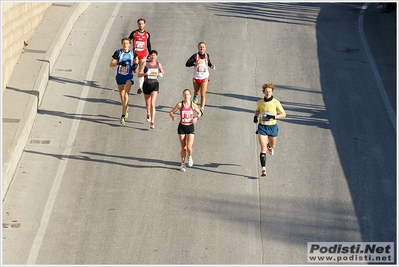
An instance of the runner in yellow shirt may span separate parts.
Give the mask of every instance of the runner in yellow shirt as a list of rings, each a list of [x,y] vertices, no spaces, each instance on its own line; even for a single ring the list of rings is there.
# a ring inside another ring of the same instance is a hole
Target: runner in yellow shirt
[[[274,155],[274,150],[278,133],[278,127],[276,119],[278,119],[286,117],[286,114],[281,104],[278,100],[273,97],[274,87],[273,83],[270,82],[262,85],[262,91],[264,94],[264,98],[258,101],[257,104],[256,111],[255,109],[254,123],[259,123],[258,128],[256,132],[258,134],[258,138],[261,148],[260,159],[262,170],[261,176],[266,176],[266,153],[267,149],[270,155]]]

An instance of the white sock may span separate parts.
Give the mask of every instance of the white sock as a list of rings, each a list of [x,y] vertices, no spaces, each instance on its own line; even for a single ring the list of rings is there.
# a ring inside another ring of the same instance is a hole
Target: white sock
[[[139,88],[143,88],[142,87],[144,81],[144,77],[139,77]]]

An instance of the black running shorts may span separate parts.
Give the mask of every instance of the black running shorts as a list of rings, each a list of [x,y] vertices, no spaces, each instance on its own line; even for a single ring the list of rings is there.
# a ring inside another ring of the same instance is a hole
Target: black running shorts
[[[159,92],[159,84],[158,82],[148,83],[144,82],[143,85],[143,93],[146,94],[150,94],[154,91]]]
[[[179,123],[178,130],[177,129],[178,134],[186,134],[184,135],[190,134],[194,134],[194,124],[186,125],[182,125],[184,124]]]

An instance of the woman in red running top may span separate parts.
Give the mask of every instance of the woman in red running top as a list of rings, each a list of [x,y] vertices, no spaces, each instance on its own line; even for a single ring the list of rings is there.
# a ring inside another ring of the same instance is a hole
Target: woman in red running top
[[[138,55],[139,61],[139,67],[140,67],[145,64],[148,55],[147,52],[151,51],[150,34],[150,33],[145,30],[146,23],[145,19],[141,18],[140,17],[137,21],[138,29],[135,30],[130,33],[129,37],[132,41],[132,48],[136,53]],[[139,88],[137,91],[138,95],[142,93],[142,86],[144,81],[144,77],[139,77]]]
[[[215,67],[210,61],[209,54],[205,52],[206,50],[206,45],[203,41],[198,44],[198,52],[194,54],[188,59],[186,63],[186,67],[190,67],[194,66],[194,76],[192,80],[194,89],[194,95],[193,102],[198,104],[198,96],[201,91],[201,102],[200,109],[203,114],[206,100],[206,93],[208,85],[209,79],[209,72],[208,67],[215,71]]]
[[[189,167],[193,166],[193,162],[192,155],[193,150],[192,148],[194,140],[194,124],[198,121],[201,116],[201,112],[196,104],[191,101],[191,93],[189,89],[183,89],[183,101],[177,103],[173,109],[168,113],[174,122],[177,117],[173,114],[178,110],[180,110],[180,122],[177,130],[179,139],[181,146],[181,153],[180,151],[181,159],[181,164],[180,171],[186,171],[185,160],[187,154],[188,160],[188,165]],[[194,118],[194,110],[198,114]]]

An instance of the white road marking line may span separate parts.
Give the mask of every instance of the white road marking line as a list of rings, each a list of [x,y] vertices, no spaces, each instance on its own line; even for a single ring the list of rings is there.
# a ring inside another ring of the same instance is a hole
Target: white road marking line
[[[367,40],[365,36],[363,26],[364,14],[367,8],[369,3],[365,3],[362,7],[362,9],[360,13],[358,22],[359,26],[359,33],[362,41],[373,72],[376,80],[378,89],[382,98],[383,102],[385,106],[393,127],[396,133],[396,115],[394,110],[389,100],[380,75],[377,67],[373,57],[370,50]]]
[[[80,117],[77,115],[73,121],[65,149],[64,148],[63,159],[61,161],[51,190],[41,219],[40,226],[37,232],[28,257],[26,265],[31,265],[35,264],[41,247],[42,243],[51,215],[57,195],[59,190],[72,148],[72,146],[76,136],[80,122]],[[115,8],[107,24],[99,41],[91,62],[86,79],[86,81],[91,81],[102,49],[111,27],[122,4],[123,3],[118,3]],[[85,104],[85,99],[89,92],[90,86],[84,85],[75,114],[80,116],[83,112]]]

